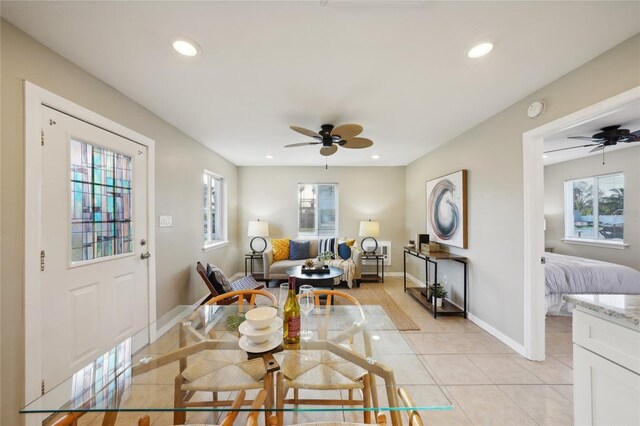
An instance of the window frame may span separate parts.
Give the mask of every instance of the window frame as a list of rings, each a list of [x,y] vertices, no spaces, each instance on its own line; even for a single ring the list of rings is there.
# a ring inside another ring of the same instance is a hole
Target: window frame
[[[339,234],[339,184],[336,182],[320,182],[316,183],[300,182],[297,185],[297,194],[298,192],[297,201],[297,228],[298,238],[309,239],[319,239],[329,237],[337,237]],[[320,229],[319,224],[320,217],[319,212],[319,204],[318,193],[319,195],[318,186],[322,186],[320,185],[333,186],[334,190],[335,212],[335,222],[334,233],[331,235],[320,235],[319,233]],[[301,195],[300,186],[303,185],[313,185],[316,189],[314,197],[315,203],[315,232],[301,232],[300,227],[300,193]]]
[[[207,236],[203,240],[203,251],[208,251],[225,246],[229,244],[228,238],[227,203],[227,184],[226,180],[223,176],[205,169],[203,173],[203,180],[200,185],[207,185],[207,194],[211,194],[211,185],[212,181],[216,182],[216,201],[214,204],[216,210],[217,218],[215,224],[216,229],[214,234],[217,234],[217,238],[212,238],[212,234],[211,229],[207,229]],[[207,213],[207,224],[211,224],[211,218],[212,212],[210,200],[207,206],[203,205],[203,214],[205,208]],[[204,237],[204,229],[202,229],[203,233],[201,235]],[[204,197],[200,199],[204,202]],[[202,186],[201,191],[205,188]]]
[[[597,175],[587,176],[579,178],[568,179],[564,181],[564,233],[563,242],[572,244],[620,248],[624,248],[629,246],[624,239],[624,230],[622,239],[612,239],[598,238],[600,221],[599,198],[600,179],[621,176],[623,181],[623,190],[624,188],[624,172],[620,171]],[[574,223],[574,197],[573,188],[574,182],[581,180],[593,180],[591,190],[593,223],[598,229],[595,237],[581,237],[573,235]],[[624,210],[624,197],[623,199],[623,212]]]

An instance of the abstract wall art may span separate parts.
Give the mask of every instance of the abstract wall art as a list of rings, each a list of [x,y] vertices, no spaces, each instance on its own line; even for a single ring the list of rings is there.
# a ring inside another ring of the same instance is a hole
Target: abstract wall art
[[[467,193],[466,186],[467,170],[461,170],[426,182],[427,231],[431,241],[456,247],[467,248]]]

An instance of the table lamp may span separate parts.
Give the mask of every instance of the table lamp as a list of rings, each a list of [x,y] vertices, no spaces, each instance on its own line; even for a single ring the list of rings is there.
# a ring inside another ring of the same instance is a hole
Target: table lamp
[[[379,236],[379,222],[370,220],[366,221],[360,221],[359,236],[365,237],[361,242],[361,248],[365,254],[373,254],[377,250],[378,246],[377,240],[373,237]],[[365,241],[372,240],[374,245],[373,250],[369,250],[365,249]]]
[[[258,220],[253,221],[249,221],[248,230],[248,236],[253,237],[250,243],[250,247],[253,254],[260,253],[264,252],[267,246],[266,240],[262,237],[269,237],[269,229],[268,222]],[[256,250],[254,246],[255,239],[259,239],[263,241],[263,248],[260,250]]]

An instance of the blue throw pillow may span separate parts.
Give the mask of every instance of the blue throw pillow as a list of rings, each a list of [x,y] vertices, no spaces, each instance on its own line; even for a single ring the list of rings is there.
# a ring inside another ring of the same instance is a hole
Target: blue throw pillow
[[[300,241],[291,240],[289,247],[290,252],[289,253],[289,260],[304,260],[309,258],[309,253],[310,241],[304,241],[300,242]]]
[[[350,247],[345,243],[340,243],[338,246],[338,254],[340,258],[346,260],[351,258],[352,251]]]

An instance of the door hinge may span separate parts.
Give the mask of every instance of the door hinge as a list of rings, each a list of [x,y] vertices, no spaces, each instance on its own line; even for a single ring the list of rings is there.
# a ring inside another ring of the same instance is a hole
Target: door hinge
[[[40,255],[40,270],[43,271],[45,270],[45,251],[43,250],[41,250]]]
[[[42,128],[41,130],[41,146],[44,146],[45,142],[44,130]]]
[[[44,395],[45,393],[45,382],[43,378],[41,381],[41,395]]]
[[[541,264],[544,264],[542,265],[546,264],[546,259],[545,257],[541,257],[540,260],[541,260]]]

